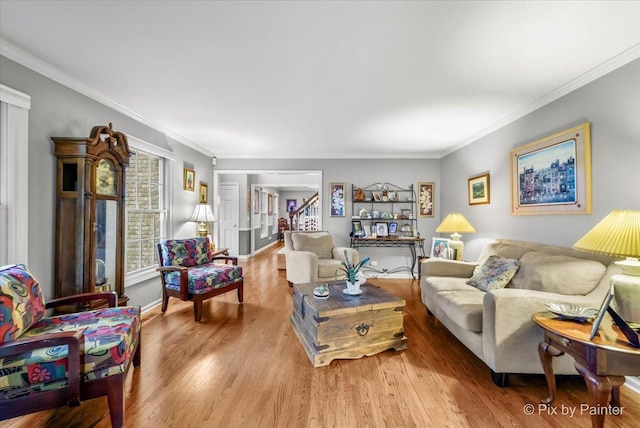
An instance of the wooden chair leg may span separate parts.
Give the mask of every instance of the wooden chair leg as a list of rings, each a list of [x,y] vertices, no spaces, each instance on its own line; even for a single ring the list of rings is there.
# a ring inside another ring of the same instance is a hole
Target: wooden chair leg
[[[169,297],[165,290],[163,290],[162,305],[162,312],[166,312],[168,305]]]
[[[124,400],[124,389],[125,377],[123,373],[118,375],[110,376],[107,382],[107,392],[108,404],[112,428],[120,428],[124,427],[124,415],[125,411]]]
[[[200,323],[201,319],[203,310],[203,304],[202,300],[196,298],[194,301],[194,311],[195,321]]]
[[[241,304],[243,301],[243,284],[242,284],[238,287],[237,292],[238,296],[238,300]]]
[[[138,345],[133,357],[133,363],[134,367],[139,367],[141,364],[141,333],[139,333],[138,336]]]

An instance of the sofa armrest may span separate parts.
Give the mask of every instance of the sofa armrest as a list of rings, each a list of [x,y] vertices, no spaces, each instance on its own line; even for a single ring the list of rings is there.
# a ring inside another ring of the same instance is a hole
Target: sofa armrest
[[[355,249],[348,247],[334,247],[332,250],[333,259],[339,260],[343,261],[345,256],[345,251],[347,252],[347,256],[352,264],[357,264],[360,260],[359,252]]]
[[[318,257],[315,253],[307,251],[296,251],[290,250],[285,253],[286,265],[286,271],[287,281],[295,284],[318,281]]]
[[[216,256],[212,257],[211,262],[212,263],[217,260],[223,260],[226,265],[229,261],[231,261],[232,265],[238,265],[238,258],[236,257],[219,255],[221,256]]]
[[[539,373],[541,369],[537,348],[538,344],[543,340],[543,331],[530,319],[534,313],[546,310],[545,304],[550,302],[559,303],[571,303],[583,306],[597,308],[600,303],[592,296],[568,295],[530,290],[505,288],[490,291],[486,293],[483,299],[483,359],[490,368],[499,373],[522,372],[521,367],[526,366],[531,367],[530,373]],[[564,371],[574,372],[571,364]]]
[[[432,276],[437,276],[465,278],[470,278],[472,275],[477,263],[471,262],[467,262],[437,258],[432,258],[421,261],[421,276],[425,277]]]

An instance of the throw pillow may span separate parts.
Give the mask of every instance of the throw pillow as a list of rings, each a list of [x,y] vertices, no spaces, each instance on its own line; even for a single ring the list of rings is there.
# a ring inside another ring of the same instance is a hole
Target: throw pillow
[[[518,260],[504,258],[496,255],[490,255],[484,263],[476,268],[472,277],[465,283],[473,286],[483,291],[489,291],[495,289],[506,287],[509,282],[517,272],[519,265]]]

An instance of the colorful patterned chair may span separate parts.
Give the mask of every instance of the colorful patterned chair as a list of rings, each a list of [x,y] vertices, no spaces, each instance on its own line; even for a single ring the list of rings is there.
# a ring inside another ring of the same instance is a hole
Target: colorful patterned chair
[[[76,295],[45,302],[38,283],[23,264],[0,267],[0,420],[65,405],[76,406],[80,401],[107,395],[112,427],[122,427],[124,423],[124,388],[126,376],[131,363],[137,368],[140,364],[140,333],[141,329],[140,308],[136,306],[117,307],[117,297],[115,293],[100,293]],[[91,300],[107,300],[110,307],[77,313],[46,317],[45,310],[56,307]]]
[[[161,241],[157,246],[160,267],[156,269],[160,272],[162,287],[162,312],[167,310],[169,297],[175,297],[185,301],[194,301],[195,322],[200,322],[202,315],[202,307],[203,301],[215,296],[237,289],[238,298],[239,302],[243,302],[243,267],[237,266],[237,257],[221,256],[212,257],[208,238],[192,238],[190,239],[171,239]],[[225,264],[212,263],[216,260],[224,260]]]

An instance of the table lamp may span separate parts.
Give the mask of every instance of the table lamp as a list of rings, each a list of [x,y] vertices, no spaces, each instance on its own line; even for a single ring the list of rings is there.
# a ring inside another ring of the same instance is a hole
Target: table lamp
[[[622,273],[614,275],[610,278],[614,288],[614,294],[620,316],[626,321],[634,323],[640,323],[640,262],[638,258],[640,254],[640,210],[614,210],[574,244],[573,248],[585,251],[605,254],[617,257],[626,257],[625,260],[616,261],[615,264],[621,267]]]
[[[190,219],[190,221],[198,223],[196,232],[197,236],[201,237],[205,237],[208,233],[208,223],[210,222],[217,221],[212,211],[210,206],[206,204],[198,204],[195,208],[194,212]]]
[[[451,233],[452,241],[449,242],[449,248],[455,250],[456,250],[455,257],[456,260],[462,260],[464,244],[460,239],[461,237],[460,233],[472,233],[477,232],[461,213],[451,213],[446,216],[436,230],[439,233]]]

